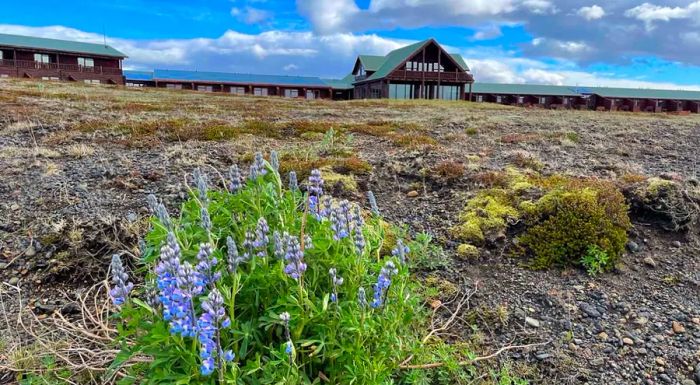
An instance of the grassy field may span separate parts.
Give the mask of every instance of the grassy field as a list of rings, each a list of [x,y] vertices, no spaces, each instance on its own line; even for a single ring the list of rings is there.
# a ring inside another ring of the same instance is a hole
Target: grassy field
[[[505,346],[549,343],[544,347],[507,350],[476,368],[485,374],[472,383],[492,383],[501,367],[534,383],[597,383],[604,380],[633,383],[642,378],[654,378],[674,367],[672,379],[692,379],[699,360],[697,339],[669,333],[671,322],[682,322],[697,337],[699,265],[695,221],[683,232],[666,232],[653,218],[635,213],[632,199],[630,240],[635,242],[612,272],[593,278],[580,269],[567,267],[535,272],[508,255],[517,226],[484,242],[467,258],[458,252],[461,242],[453,231],[467,202],[486,189],[501,186],[512,173],[536,177],[584,178],[611,182],[630,199],[641,186],[655,186],[651,181],[668,181],[679,184],[688,196],[698,196],[700,116],[541,110],[452,101],[359,100],[338,102],[246,97],[185,91],[135,89],[2,79],[0,85],[0,192],[5,197],[0,204],[0,280],[8,283],[0,293],[4,299],[0,361],[6,369],[13,356],[28,350],[27,331],[13,321],[29,309],[43,319],[75,302],[77,292],[103,279],[112,253],[124,249],[138,254],[138,240],[147,230],[145,200],[148,193],[155,193],[175,210],[187,195],[183,177],[197,166],[219,181],[235,161],[245,170],[256,152],[279,151],[282,171],[296,170],[302,179],[314,168],[323,169],[330,192],[360,202],[367,209],[366,191],[374,191],[383,215],[412,234],[429,234],[435,246],[416,273],[431,300],[446,304],[461,289],[479,290],[445,338],[465,343],[479,355],[486,356]],[[582,310],[591,304],[603,315],[595,317]],[[8,369],[0,381],[17,378]]]

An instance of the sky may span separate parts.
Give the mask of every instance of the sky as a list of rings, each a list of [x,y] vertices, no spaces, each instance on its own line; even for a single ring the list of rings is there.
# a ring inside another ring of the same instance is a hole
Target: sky
[[[433,37],[451,52],[462,54],[479,82],[522,83],[700,90],[700,0],[312,0],[82,0],[56,7],[55,1],[34,0],[30,2],[7,2],[0,15],[0,32],[101,43],[105,35],[108,43],[129,56],[124,65],[125,69],[148,70],[155,68],[317,76],[337,79],[350,72],[357,54],[384,54],[403,45]]]

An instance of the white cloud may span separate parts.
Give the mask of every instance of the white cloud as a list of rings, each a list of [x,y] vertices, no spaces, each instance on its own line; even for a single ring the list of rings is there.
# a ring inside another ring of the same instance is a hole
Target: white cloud
[[[523,0],[522,5],[527,9],[535,14],[541,15],[546,14],[554,14],[558,12],[558,9],[550,1],[546,0]]]
[[[578,15],[589,21],[593,20],[597,20],[603,18],[606,14],[605,10],[601,7],[597,5],[593,5],[591,6],[585,6],[580,8],[577,12]]]
[[[629,9],[625,12],[625,16],[629,18],[634,18],[644,22],[648,31],[654,30],[655,26],[654,22],[659,21],[668,22],[675,19],[687,19],[700,17],[700,1],[696,1],[685,7],[677,7],[661,6],[648,3],[644,3],[633,8]]]
[[[269,11],[248,6],[243,8],[233,7],[231,10],[231,15],[244,22],[247,24],[255,24],[260,23],[269,19],[273,17],[273,14]]]
[[[285,65],[283,68],[284,71],[289,71],[298,70],[299,68],[300,67],[293,63],[291,64]]]

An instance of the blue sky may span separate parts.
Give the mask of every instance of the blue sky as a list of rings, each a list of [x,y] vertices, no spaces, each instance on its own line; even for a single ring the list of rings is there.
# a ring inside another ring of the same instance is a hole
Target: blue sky
[[[54,1],[35,0],[31,2],[8,2],[0,16],[0,32],[101,42],[104,31],[110,44],[130,55],[124,67],[134,69],[167,68],[309,75],[339,77],[347,74],[357,53],[382,54],[405,44],[433,36],[452,51],[462,54],[471,66],[478,81],[700,89],[700,1],[662,0],[498,0],[294,0],[157,0],[86,1],[77,6],[56,6]]]

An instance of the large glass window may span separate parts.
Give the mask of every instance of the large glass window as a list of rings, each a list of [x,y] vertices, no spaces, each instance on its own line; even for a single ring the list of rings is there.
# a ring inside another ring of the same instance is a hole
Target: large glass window
[[[231,87],[230,89],[230,93],[233,94],[240,95],[244,95],[245,93],[245,88],[243,87]]]
[[[197,87],[197,91],[206,92],[213,92],[213,86],[209,85],[198,85]]]
[[[440,93],[439,98],[445,100],[459,100],[461,99],[459,93],[460,87],[458,86],[440,86]]]
[[[35,53],[34,56],[34,61],[38,63],[50,63],[50,58],[48,54],[43,54]]]
[[[389,84],[389,98],[394,99],[413,99],[414,91],[414,85],[410,84]]]
[[[78,65],[84,67],[94,67],[94,59],[90,58],[78,57]]]
[[[0,60],[3,60],[4,59],[4,55],[2,50],[0,50]]]
[[[168,89],[172,89],[181,90],[182,88],[182,84],[166,84],[166,88]]]
[[[254,89],[254,95],[257,96],[267,96],[268,94],[268,90],[267,88],[257,87],[255,88]]]
[[[297,98],[299,95],[299,90],[297,89],[285,89],[284,92],[284,96],[288,98]]]

